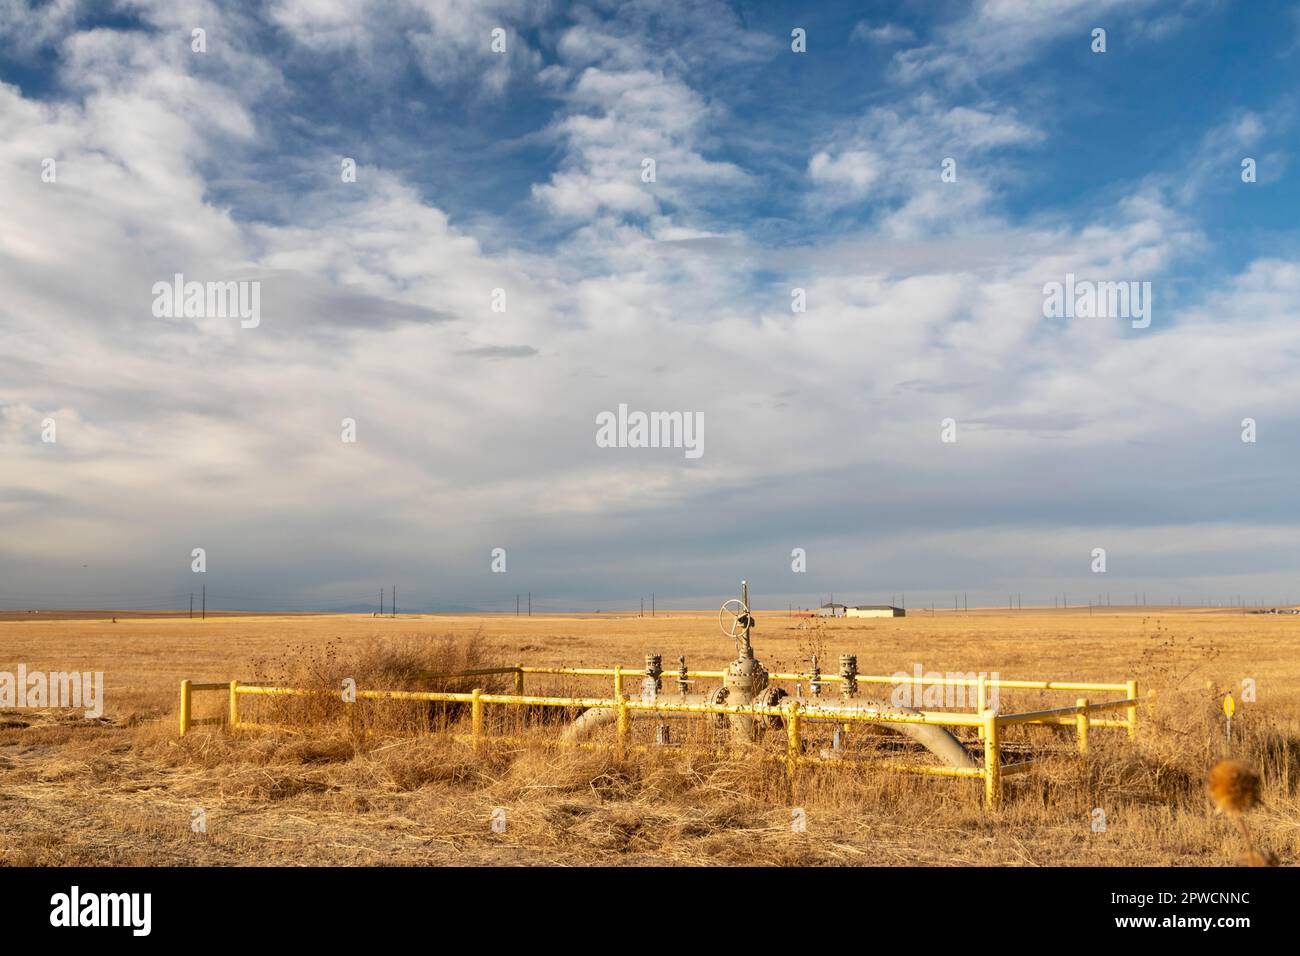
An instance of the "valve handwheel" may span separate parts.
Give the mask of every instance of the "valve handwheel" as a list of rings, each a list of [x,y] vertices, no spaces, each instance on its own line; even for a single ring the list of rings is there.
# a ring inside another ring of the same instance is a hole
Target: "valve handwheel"
[[[748,627],[752,626],[753,620],[747,607],[743,602],[737,599],[730,599],[722,605],[719,615],[719,621],[722,632],[727,636],[735,639],[741,636]]]

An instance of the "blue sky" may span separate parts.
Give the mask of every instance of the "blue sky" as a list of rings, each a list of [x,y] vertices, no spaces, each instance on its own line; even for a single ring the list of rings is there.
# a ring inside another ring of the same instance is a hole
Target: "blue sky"
[[[813,603],[826,595],[945,603],[956,590],[988,603],[1098,594],[1300,600],[1294,488],[1300,433],[1300,253],[1295,155],[1300,21],[1295,3],[1146,0],[864,4],[588,3],[326,0],[260,4],[0,0],[0,285],[0,521],[0,606],[169,603],[204,583],[226,606],[326,608],[356,604],[393,582],[412,607],[505,607],[531,589],[540,608],[628,607],[653,589],[667,605],[711,605],[747,575],[761,604]],[[156,318],[150,288],[178,273],[195,280],[260,282],[264,317],[255,330],[217,317]],[[706,453],[596,446],[594,416],[619,406],[703,414]],[[1065,277],[1152,283],[1154,320],[1044,318],[1044,285]],[[192,547],[208,550],[207,575],[190,573]],[[510,555],[505,575],[489,570],[494,547]],[[357,443],[340,441],[342,418],[358,421]],[[807,551],[807,573],[791,571],[792,549]],[[1092,572],[1093,548],[1107,549],[1107,572]],[[1244,157],[1257,161],[1258,182],[1241,181]],[[940,422],[951,417],[959,439],[941,443]],[[357,182],[341,180],[343,158],[357,161]],[[807,312],[791,312],[794,288],[806,290]],[[1257,441],[1240,440],[1245,417],[1257,421]],[[492,29],[505,30],[506,53],[491,51]],[[956,182],[940,180],[943,159],[956,160]],[[494,288],[507,292],[505,313],[489,308]],[[806,31],[806,53],[790,49],[793,29]],[[1093,29],[1106,30],[1106,52],[1091,51]],[[656,182],[641,181],[643,159],[656,160]]]

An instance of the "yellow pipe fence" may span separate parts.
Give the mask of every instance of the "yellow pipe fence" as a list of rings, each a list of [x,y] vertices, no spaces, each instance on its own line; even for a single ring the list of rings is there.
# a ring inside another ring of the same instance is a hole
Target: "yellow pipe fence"
[[[1074,725],[1078,753],[1087,754],[1090,727],[1124,727],[1130,737],[1136,736],[1139,700],[1137,682],[1111,683],[1008,680],[997,678],[924,678],[897,676],[856,675],[858,683],[970,686],[979,690],[977,712],[923,711],[904,713],[859,706],[851,709],[815,698],[788,698],[779,706],[676,703],[669,697],[645,701],[623,693],[624,677],[641,673],[637,668],[572,668],[515,666],[421,675],[428,679],[507,674],[515,675],[515,694],[487,694],[478,689],[468,692],[356,690],[354,699],[470,703],[471,710],[470,745],[477,751],[488,740],[509,741],[514,739],[484,736],[484,707],[489,705],[617,710],[616,739],[621,752],[629,750],[632,711],[644,712],[780,718],[785,722],[787,741],[785,763],[792,778],[800,764],[820,762],[803,754],[804,721],[857,722],[879,724],[915,724],[977,728],[985,752],[982,766],[972,768],[886,763],[880,767],[896,772],[983,779],[986,805],[994,808],[1002,802],[1002,777],[1027,772],[1035,763],[1030,759],[1003,766],[1001,742],[1004,728],[1020,725]],[[197,726],[224,724],[230,728],[260,729],[261,725],[240,721],[239,696],[332,696],[338,692],[240,683],[200,683],[182,680],[179,727],[181,737]],[[1094,702],[1078,697],[1074,705],[1029,712],[1003,714],[983,706],[987,687],[1025,690],[1124,693],[1122,698]],[[612,676],[615,688],[613,697],[556,697],[524,695],[524,682],[526,675]],[[228,693],[228,718],[192,718],[192,693],[218,691]],[[723,671],[687,671],[687,679],[723,678]],[[772,680],[811,680],[808,674],[770,674]],[[1124,718],[1094,719],[1093,715],[1123,709]],[[841,681],[840,675],[820,675],[822,683]],[[671,680],[682,673],[665,671],[661,679]]]

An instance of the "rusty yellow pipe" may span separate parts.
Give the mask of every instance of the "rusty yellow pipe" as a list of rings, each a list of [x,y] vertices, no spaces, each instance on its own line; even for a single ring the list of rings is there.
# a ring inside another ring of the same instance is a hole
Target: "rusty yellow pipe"
[[[232,730],[237,729],[239,725],[238,688],[238,681],[232,680],[229,684],[229,725]]]
[[[472,702],[477,697],[482,703],[586,709],[617,707],[617,700],[598,697],[555,698],[502,694],[466,693],[431,691],[379,691],[357,690],[357,699],[381,699],[438,702]],[[803,713],[804,719],[885,723],[926,724],[944,726],[981,726],[982,717],[968,712],[902,712],[889,708],[883,710],[872,707],[811,704],[805,701]],[[786,712],[782,707],[768,707],[757,705],[725,705],[680,703],[664,697],[650,703],[624,697],[627,708],[633,712],[667,712],[784,717]],[[333,691],[251,685],[238,685],[237,694],[292,696],[334,695]]]
[[[985,677],[986,686],[1007,689],[1107,692],[1124,692],[1135,682],[1123,683],[1019,680]],[[928,678],[903,675],[871,675],[857,674],[856,681],[863,683],[977,687],[980,678]],[[521,668],[527,674],[585,676],[612,676],[615,668],[590,668],[534,667]],[[812,675],[805,673],[770,673],[768,679],[784,681],[809,681]],[[691,671],[685,675],[692,679],[720,679],[726,675],[725,671]],[[823,684],[841,682],[843,678],[834,674],[821,674],[820,679]],[[637,667],[619,665],[624,672],[635,672]],[[440,676],[468,676],[468,671],[465,675],[449,674]]]
[[[1079,754],[1086,754],[1088,749],[1089,711],[1088,702],[1085,698],[1076,699],[1076,705],[1079,709],[1076,719],[1077,746]]]
[[[851,706],[815,704],[804,702],[804,719],[882,723],[905,723],[947,726],[982,726],[982,717],[968,712],[909,712],[871,706]],[[612,708],[618,706],[615,699],[597,697],[539,697],[505,694],[485,694],[480,690],[470,693],[431,691],[381,691],[357,690],[357,699],[382,699],[439,702],[472,702],[476,697],[483,703],[574,708]],[[666,697],[650,702],[623,697],[628,709],[636,712],[647,711],[781,717],[787,712],[781,707],[767,707],[759,705],[725,705],[681,703]],[[334,691],[252,685],[238,685],[237,694],[305,696],[322,695],[333,696]],[[1032,716],[1058,713],[1051,711]]]
[[[470,695],[471,701],[471,730],[475,750],[479,748],[482,733],[483,717],[483,702],[480,688],[475,688]]]

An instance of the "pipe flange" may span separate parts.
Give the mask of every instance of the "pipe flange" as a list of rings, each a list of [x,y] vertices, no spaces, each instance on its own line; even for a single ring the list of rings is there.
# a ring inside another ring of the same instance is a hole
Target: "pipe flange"
[[[783,688],[773,686],[767,688],[754,697],[753,704],[757,706],[770,707],[781,707],[782,703],[789,695]],[[755,719],[766,727],[774,729],[785,726],[785,718],[778,716],[760,716]]]
[[[720,706],[726,704],[729,696],[729,691],[727,687],[724,686],[716,688],[707,695],[706,699],[706,703],[712,706]],[[714,725],[722,729],[728,726],[728,717],[724,714],[714,714],[712,715]]]

